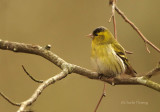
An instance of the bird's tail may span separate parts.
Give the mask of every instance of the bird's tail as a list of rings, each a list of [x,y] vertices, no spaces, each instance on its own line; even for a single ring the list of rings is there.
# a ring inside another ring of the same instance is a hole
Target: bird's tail
[[[127,64],[125,73],[134,77],[136,77],[137,72],[133,69],[131,65]]]

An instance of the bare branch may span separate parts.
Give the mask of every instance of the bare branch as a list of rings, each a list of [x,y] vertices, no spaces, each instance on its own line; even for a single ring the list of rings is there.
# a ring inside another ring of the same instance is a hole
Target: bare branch
[[[149,76],[153,76],[155,74],[160,71],[160,66],[158,66],[155,70],[151,70],[155,72],[149,72],[149,73],[142,76],[141,74],[137,75],[141,77],[132,77],[128,75],[120,75],[119,77],[111,78],[109,79],[103,76],[101,77],[103,78],[99,79],[99,76],[97,72],[94,72],[85,68],[72,64],[69,63],[65,61],[58,56],[56,55],[52,52],[43,48],[40,46],[36,45],[28,44],[13,42],[6,41],[0,40],[0,49],[13,51],[16,53],[25,53],[38,55],[43,57],[59,67],[60,68],[62,69],[62,72],[59,74],[52,77],[41,83],[37,89],[30,98],[25,101],[21,103],[19,110],[16,112],[23,112],[27,106],[31,105],[34,101],[35,102],[38,97],[42,92],[45,88],[51,84],[55,83],[57,81],[62,79],[68,75],[66,74],[75,73],[87,77],[91,79],[94,79],[103,81],[108,83],[111,84],[114,82],[115,85],[123,85],[121,84],[130,85],[143,85],[153,89],[160,92],[160,84],[156,83],[152,81],[145,77],[149,74]],[[126,77],[121,77],[124,76]],[[3,97],[2,94],[1,96]]]
[[[92,72],[92,71],[81,67],[76,65],[74,65],[75,67],[73,68],[73,72],[87,77],[91,79],[94,79],[101,80],[108,83],[112,85],[113,81],[114,83],[114,85],[143,85],[151,88],[155,90],[160,92],[160,84],[156,83],[155,83],[147,78],[144,77],[148,75],[148,74],[153,75],[157,73],[158,72],[160,72],[160,69],[157,68],[156,71],[151,73],[145,74],[141,75],[143,74],[138,74],[136,75],[141,77],[132,77],[128,75],[124,74],[123,74],[119,77],[113,78],[109,78],[109,79],[103,76],[101,77],[103,78],[99,79],[99,76],[97,72]],[[155,84],[155,86],[151,85],[149,84]],[[125,77],[122,77],[123,76]],[[149,82],[151,83],[148,83]]]
[[[1,40],[0,43],[0,49],[7,50],[15,51],[13,50],[16,46],[16,53],[21,52],[19,53],[24,53],[35,54],[43,57],[56,65],[62,69],[67,66],[69,71],[69,73],[76,73],[87,77],[91,79],[95,79],[100,80],[99,77],[98,73],[96,72],[92,72],[92,71],[82,67],[72,64],[68,63],[56,55],[52,52],[44,49],[41,47],[37,45],[28,44],[13,42],[5,41]],[[119,79],[122,80],[121,83],[116,83],[118,84],[122,84],[126,83],[131,84],[141,84],[136,81],[135,82],[135,77],[131,77],[127,78],[126,77],[123,79]],[[102,77],[102,80],[111,84],[112,84],[113,79],[109,79],[104,77]],[[138,74],[138,76],[141,76],[141,74]],[[126,76],[128,76],[127,74]]]
[[[106,83],[104,82],[103,92],[96,107],[94,111],[95,112],[96,112],[102,100],[106,95]]]
[[[62,67],[62,63],[66,63],[65,62],[64,60],[60,58],[56,55],[50,51],[45,49],[45,48],[42,47],[37,45],[27,44],[14,42],[4,41],[0,39],[0,49],[4,50],[8,50],[18,53],[26,53],[38,55],[45,58],[46,59],[53,63],[57,66],[61,68],[62,69],[63,65]]]
[[[158,66],[147,74],[146,75],[145,77],[149,79],[150,78],[154,75],[158,74],[160,71],[160,65],[158,63]]]
[[[24,66],[22,64],[22,67],[25,73],[34,81],[38,83],[43,83],[43,81],[42,80],[38,80],[36,79],[28,73]]]
[[[27,106],[28,106],[35,102],[39,96],[43,91],[45,88],[51,84],[55,83],[57,81],[62,79],[67,76],[68,72],[67,68],[66,70],[65,68],[62,72],[50,78],[45,81],[38,87],[30,98],[25,101],[21,103],[19,110],[16,112],[23,112]]]
[[[113,18],[114,31],[114,36],[117,41],[117,34],[116,25],[115,12],[116,0],[110,0],[109,3],[111,6],[112,4],[112,14],[109,20],[110,23]]]
[[[110,18],[109,17],[109,21],[110,23],[113,18],[113,22],[114,32],[114,36],[117,41],[117,29],[116,25],[115,12],[116,2],[118,1],[114,0],[110,0],[109,3],[109,5],[112,5],[112,14]],[[129,54],[133,54],[133,52],[127,51],[125,49],[125,53]]]
[[[117,32],[116,23],[115,16],[114,14],[113,19],[114,31],[114,36],[117,41]]]
[[[120,14],[125,21],[130,24],[133,29],[138,33],[145,43],[146,44],[146,43],[150,45],[151,46],[160,53],[160,49],[157,47],[146,38],[141,32],[138,28],[138,27],[135,26],[133,22],[130,21],[120,9],[116,6],[115,5],[115,9],[118,13],[119,14]],[[148,48],[146,47],[148,46],[145,45],[148,52],[150,52]]]
[[[7,101],[11,104],[15,106],[20,106],[21,104],[20,103],[16,103],[12,101],[6,96],[1,92],[0,91],[0,95]]]

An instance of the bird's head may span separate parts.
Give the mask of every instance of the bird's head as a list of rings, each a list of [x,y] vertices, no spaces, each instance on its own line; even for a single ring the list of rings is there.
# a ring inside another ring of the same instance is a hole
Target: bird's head
[[[93,34],[89,34],[89,37],[91,37],[93,42],[99,44],[110,43],[112,41],[113,37],[113,36],[110,31],[106,28],[102,26],[101,26],[97,28],[91,33]]]

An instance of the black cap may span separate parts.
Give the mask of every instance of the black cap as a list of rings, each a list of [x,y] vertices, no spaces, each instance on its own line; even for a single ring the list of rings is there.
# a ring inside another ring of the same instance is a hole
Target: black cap
[[[101,26],[101,27],[96,28],[93,32],[93,34],[92,32],[93,36],[98,36],[97,33],[102,32],[103,32],[107,29],[106,28]]]

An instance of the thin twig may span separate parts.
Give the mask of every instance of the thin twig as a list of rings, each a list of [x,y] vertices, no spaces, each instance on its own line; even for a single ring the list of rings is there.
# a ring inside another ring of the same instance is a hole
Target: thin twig
[[[155,75],[160,72],[160,63],[158,63],[158,66],[154,69],[152,70],[143,77],[145,77],[149,79],[150,78],[154,75]]]
[[[150,51],[148,47],[146,42],[145,41],[145,46],[148,53],[150,53]]]
[[[141,32],[138,28],[138,27],[135,26],[133,22],[130,21],[120,9],[116,6],[115,5],[115,9],[118,13],[119,14],[120,14],[125,21],[131,25],[134,30],[138,33],[145,43],[149,44],[151,46],[160,53],[160,49],[157,47],[146,38]],[[148,47],[147,50],[149,53]]]
[[[0,95],[7,101],[11,104],[15,106],[21,106],[21,103],[16,103],[12,101],[6,96],[1,92],[0,91]]]
[[[117,41],[117,34],[116,25],[115,12],[116,0],[110,0],[109,3],[111,6],[112,4],[112,14],[109,20],[110,23],[113,18],[114,31],[114,36]]]
[[[35,112],[32,110],[23,110],[23,112]]]
[[[114,0],[112,5],[112,9],[113,17],[112,15],[113,20],[114,30],[114,36],[117,41],[117,29],[116,24],[115,13],[115,9],[116,3],[115,5],[115,0]]]
[[[110,18],[109,17],[109,21],[110,23],[113,18],[113,22],[114,32],[114,36],[117,41],[117,30],[116,23],[115,14],[116,0],[110,0],[109,3],[109,5],[112,5],[112,14]],[[125,53],[129,54],[133,54],[133,52],[127,51],[125,49]]]
[[[117,41],[117,32],[116,21],[115,16],[114,14],[113,19],[114,31],[114,36]]]
[[[112,17],[110,17],[108,22],[110,23],[113,17],[113,12],[111,16]]]
[[[106,95],[106,83],[104,82],[103,92],[101,96],[95,109],[94,112],[96,112],[102,100]]]
[[[43,80],[38,80],[36,79],[28,73],[24,66],[22,64],[22,67],[25,73],[34,81],[38,83],[43,83]]]
[[[133,52],[125,50],[125,53],[129,54],[133,54]]]

